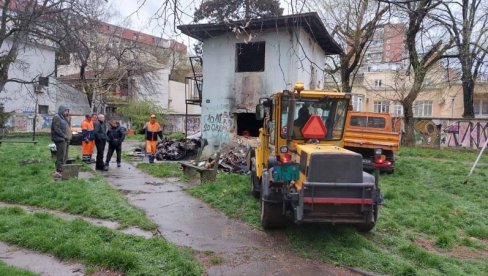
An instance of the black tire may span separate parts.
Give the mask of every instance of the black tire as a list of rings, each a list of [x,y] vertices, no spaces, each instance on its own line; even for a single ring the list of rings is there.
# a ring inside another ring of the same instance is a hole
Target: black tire
[[[371,231],[374,228],[377,221],[378,215],[378,205],[374,205],[372,211],[373,211],[372,215],[371,213],[368,215],[372,216],[373,221],[371,222],[361,224],[356,226],[357,230],[360,232],[367,233]]]
[[[260,192],[261,186],[260,179],[257,177],[256,172],[255,164],[255,160],[256,159],[252,158],[250,168],[251,175],[250,180],[251,178],[251,194],[256,198],[260,198]]]
[[[283,203],[276,203],[268,202],[261,200],[261,224],[264,229],[272,229],[283,228],[286,224],[286,218],[283,212]]]

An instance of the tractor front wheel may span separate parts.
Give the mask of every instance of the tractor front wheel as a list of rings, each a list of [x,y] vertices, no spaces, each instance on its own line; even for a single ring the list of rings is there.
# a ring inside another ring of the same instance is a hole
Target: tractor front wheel
[[[260,180],[257,176],[256,174],[255,159],[256,158],[252,158],[250,171],[251,173],[251,193],[255,198],[259,198],[260,196],[260,191],[261,187]]]
[[[286,222],[286,218],[283,212],[283,204],[279,203],[267,202],[261,199],[261,224],[264,229],[272,229],[281,228],[285,226]]]

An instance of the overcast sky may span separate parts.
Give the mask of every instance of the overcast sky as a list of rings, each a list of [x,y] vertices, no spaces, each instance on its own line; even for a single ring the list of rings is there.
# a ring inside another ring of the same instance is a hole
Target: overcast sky
[[[195,41],[186,36],[175,31],[172,22],[163,29],[163,20],[158,20],[158,15],[162,14],[161,7],[163,0],[108,0],[108,5],[111,12],[115,14],[110,20],[110,23],[121,26],[128,27],[135,30],[154,35],[159,37],[175,39],[186,44],[190,47]],[[195,10],[203,0],[179,0],[181,12],[181,24],[188,24],[192,23],[192,16]],[[293,0],[280,0],[282,8],[285,8],[285,14],[287,14],[287,3]]]

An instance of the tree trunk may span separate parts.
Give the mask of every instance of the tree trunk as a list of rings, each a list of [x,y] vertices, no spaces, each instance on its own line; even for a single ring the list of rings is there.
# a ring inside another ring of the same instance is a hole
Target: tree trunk
[[[340,60],[341,62],[341,81],[342,91],[340,92],[347,93],[351,93],[352,89],[350,82],[351,76],[348,66],[348,59],[345,59],[347,58],[341,56]]]
[[[415,128],[414,119],[413,104],[421,90],[423,82],[425,78],[426,72],[422,70],[418,70],[415,75],[414,82],[411,89],[409,93],[402,102],[404,108],[404,112],[405,132],[402,138],[403,145],[408,146],[415,146],[415,133],[414,126]]]
[[[475,82],[472,78],[468,78],[470,79],[463,80],[462,84],[463,90],[463,99],[464,107],[463,118],[474,118],[475,113],[474,115],[473,99]]]

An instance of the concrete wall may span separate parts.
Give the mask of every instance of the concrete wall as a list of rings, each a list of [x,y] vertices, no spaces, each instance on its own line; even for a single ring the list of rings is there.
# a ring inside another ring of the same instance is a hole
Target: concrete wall
[[[324,63],[324,53],[307,33],[298,28],[293,30],[283,29],[264,31],[253,36],[252,42],[265,42],[265,67],[264,72],[236,72],[236,43],[244,43],[245,39],[249,39],[249,35],[240,36],[230,33],[212,38],[204,41],[203,66],[203,80],[202,125],[203,137],[208,140],[209,144],[218,145],[228,142],[235,133],[236,128],[235,123],[234,113],[248,112],[252,114],[259,98],[269,96],[278,91],[291,88],[296,81],[302,81],[306,88],[310,87],[312,76],[311,72],[313,67],[308,58],[320,66]],[[315,78],[316,83],[322,80],[322,74],[318,72]]]
[[[185,114],[172,114],[164,116],[167,122],[163,129],[165,134],[169,133],[180,132],[185,133]],[[193,134],[199,132],[201,129],[201,119],[200,115],[190,115],[187,117],[187,121],[188,135]]]
[[[133,92],[135,99],[140,100],[149,100],[154,102],[162,108],[164,109],[168,109],[169,83],[169,76],[170,72],[169,69],[160,69],[133,77]]]
[[[174,81],[169,81],[169,104],[168,102],[170,112],[180,114],[185,114],[186,110],[185,83],[178,82]],[[197,105],[188,105],[188,114],[201,115],[201,107]]]
[[[20,49],[16,61],[10,66],[8,74],[10,78],[14,78],[26,81],[30,81],[37,80],[39,76],[47,77],[54,72],[55,54],[54,48],[46,46],[29,44],[24,44]],[[5,111],[9,112],[13,111],[17,113],[30,112],[34,111],[35,104],[34,89],[33,84],[23,84],[12,82],[8,82],[0,93],[0,103],[4,105]],[[46,94],[39,97],[39,104],[49,105],[53,98]],[[11,46],[11,42],[7,41],[1,46],[0,51],[8,51]]]
[[[434,118],[432,119],[416,119],[415,124],[415,137],[416,145],[419,146],[439,148],[465,148],[480,149],[488,138],[488,119],[474,119],[470,120],[464,119],[454,119]]]

